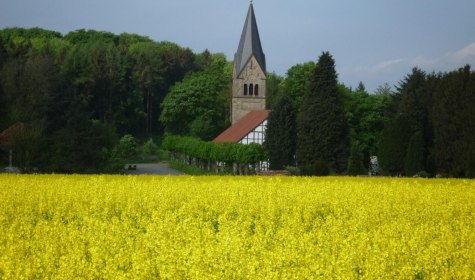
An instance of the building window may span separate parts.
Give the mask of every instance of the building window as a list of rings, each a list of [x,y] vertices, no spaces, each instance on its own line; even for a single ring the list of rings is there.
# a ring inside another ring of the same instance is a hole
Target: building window
[[[249,87],[249,95],[252,96],[254,91],[253,92],[254,88],[253,84],[250,84]]]
[[[255,86],[254,93],[254,95],[257,96],[259,95],[259,87],[257,83]]]
[[[247,84],[244,84],[244,96],[247,96],[248,94],[248,88]]]

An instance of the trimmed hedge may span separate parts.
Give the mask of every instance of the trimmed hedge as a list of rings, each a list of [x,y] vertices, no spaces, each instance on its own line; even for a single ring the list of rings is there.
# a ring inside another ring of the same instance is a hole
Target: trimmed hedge
[[[208,142],[197,138],[172,135],[167,135],[162,142],[162,149],[170,151],[172,160],[181,162],[210,171],[213,170],[217,172],[231,173],[246,174],[250,173],[249,166],[254,166],[254,172],[258,172],[260,162],[267,161],[268,157],[261,145],[254,143],[247,145],[229,142],[219,143]]]

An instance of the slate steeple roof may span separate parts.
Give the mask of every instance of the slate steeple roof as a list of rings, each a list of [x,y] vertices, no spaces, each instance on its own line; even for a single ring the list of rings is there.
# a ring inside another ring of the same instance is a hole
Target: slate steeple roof
[[[258,30],[257,24],[255,16],[252,2],[251,2],[241,37],[238,49],[235,55],[235,67],[236,75],[239,76],[251,57],[254,55],[255,58],[264,72],[265,74],[266,70],[265,56],[263,52]]]

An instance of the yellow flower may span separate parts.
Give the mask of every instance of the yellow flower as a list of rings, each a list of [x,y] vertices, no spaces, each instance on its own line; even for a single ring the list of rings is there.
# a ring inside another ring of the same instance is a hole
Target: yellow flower
[[[43,175],[0,175],[0,279],[46,278],[51,279],[96,278],[119,279],[220,279],[255,278],[259,279],[396,278],[475,279],[475,180],[364,178],[328,177],[324,178],[273,177],[191,177]]]

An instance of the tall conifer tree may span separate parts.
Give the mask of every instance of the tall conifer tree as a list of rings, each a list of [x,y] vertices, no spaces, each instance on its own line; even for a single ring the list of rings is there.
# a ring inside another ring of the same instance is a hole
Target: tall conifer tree
[[[295,164],[294,156],[295,154],[295,136],[296,126],[295,122],[296,116],[294,105],[291,98],[287,94],[283,94],[278,100],[268,118],[268,122],[267,126],[265,148],[269,152],[270,170],[276,170],[283,169],[287,166]]]
[[[303,172],[309,174],[321,174],[320,170],[316,170],[316,167],[323,168],[325,166],[336,172],[344,172],[346,169],[349,148],[348,129],[344,112],[344,107],[343,102],[337,87],[337,76],[334,59],[329,52],[323,52],[318,61],[311,83],[310,91],[304,95],[298,116],[297,123],[297,161]]]

